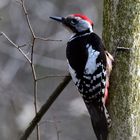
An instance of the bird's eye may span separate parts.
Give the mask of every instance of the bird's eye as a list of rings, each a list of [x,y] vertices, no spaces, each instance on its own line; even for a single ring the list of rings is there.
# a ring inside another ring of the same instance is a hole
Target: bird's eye
[[[73,20],[72,18],[70,23],[73,25],[74,25],[78,23],[78,20],[74,19]]]

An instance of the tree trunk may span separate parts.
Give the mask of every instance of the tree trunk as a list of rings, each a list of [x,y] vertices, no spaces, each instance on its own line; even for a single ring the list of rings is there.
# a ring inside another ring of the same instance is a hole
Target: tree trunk
[[[140,140],[140,0],[104,0],[104,12],[103,17],[104,15],[103,26],[104,26],[103,33],[103,38],[106,48],[112,51],[116,47],[123,47],[130,48],[130,50],[124,51],[119,51],[115,58],[115,62],[113,70],[111,77],[110,88],[110,97],[109,110],[112,120],[112,126],[109,131],[109,140]]]

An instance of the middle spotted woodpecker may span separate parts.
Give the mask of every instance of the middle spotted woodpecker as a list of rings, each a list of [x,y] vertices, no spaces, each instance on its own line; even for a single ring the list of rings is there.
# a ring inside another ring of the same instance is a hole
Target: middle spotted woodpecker
[[[94,25],[93,21],[88,18],[87,16],[80,14],[72,14],[65,17],[55,17],[57,16],[49,17],[52,19],[62,23],[65,27],[69,28],[74,34],[67,44],[66,52],[66,56],[68,61],[69,71],[71,75],[74,82],[82,96],[90,115],[93,128],[95,133],[98,140],[107,140],[108,132],[108,127],[110,127],[111,123],[111,118],[110,120],[109,114],[106,108],[106,103],[108,95],[109,79],[110,73],[112,69],[112,65],[113,59],[112,55],[106,51],[103,44],[101,39],[98,35],[93,32],[93,25]]]

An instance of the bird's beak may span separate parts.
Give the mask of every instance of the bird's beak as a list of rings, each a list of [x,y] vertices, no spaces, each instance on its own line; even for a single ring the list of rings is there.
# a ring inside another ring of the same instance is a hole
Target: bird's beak
[[[63,23],[65,19],[64,17],[51,16],[50,18],[59,22]]]

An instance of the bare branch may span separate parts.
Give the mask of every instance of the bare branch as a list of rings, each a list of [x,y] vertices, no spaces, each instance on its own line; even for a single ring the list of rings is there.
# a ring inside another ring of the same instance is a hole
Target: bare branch
[[[1,32],[1,35],[3,35],[15,48],[18,49],[18,50],[26,59],[30,64],[31,62],[31,61],[28,57],[19,46],[12,41],[4,32]]]
[[[35,113],[39,112],[38,111],[37,100],[37,81],[36,78],[37,80],[35,68],[33,61],[34,59],[34,48],[36,37],[35,39],[35,34],[32,27],[28,14],[27,10],[25,6],[24,0],[21,0],[21,4],[23,11],[25,15],[26,21],[32,36],[31,51],[31,63],[30,64],[32,72],[34,83],[34,101]],[[38,123],[36,127],[37,131],[37,140],[40,140],[40,138],[39,125]]]
[[[57,87],[47,100],[42,106],[38,112],[29,125],[22,136],[21,135],[20,140],[27,140],[27,139],[34,129],[38,123],[44,115],[48,110],[53,103],[60,94],[70,81],[71,79],[70,74],[68,77],[67,75],[64,79]]]
[[[34,40],[35,39],[36,39],[44,41],[61,41],[63,40],[58,40],[46,38],[44,38],[36,36],[32,27],[29,17],[29,15],[25,6],[24,0],[21,0],[20,4],[22,5],[23,11],[25,15],[28,26]]]
[[[19,48],[22,48],[28,45],[26,44],[22,44],[24,45],[18,45]]]
[[[30,31],[33,37],[34,38],[35,38],[35,34],[31,25],[31,24],[27,10],[25,6],[24,0],[21,0],[21,6],[22,4],[23,11],[25,15],[26,20]]]

